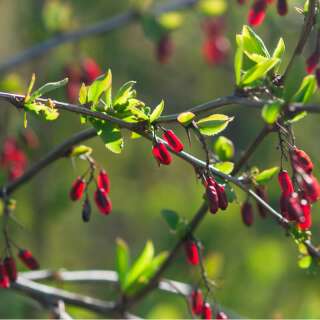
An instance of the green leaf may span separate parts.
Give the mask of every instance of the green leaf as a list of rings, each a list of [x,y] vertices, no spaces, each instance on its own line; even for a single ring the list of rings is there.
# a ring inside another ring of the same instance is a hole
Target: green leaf
[[[48,106],[41,103],[35,102],[30,102],[32,101],[30,98],[29,102],[24,104],[24,108],[25,110],[30,112],[37,116],[41,116],[42,114],[46,120],[51,121],[55,120],[59,117],[59,113],[57,109],[52,106]]]
[[[161,214],[169,226],[171,230],[175,231],[177,229],[180,219],[179,215],[174,211],[166,209],[161,211]]]
[[[80,146],[73,147],[72,150],[68,156],[71,157],[78,157],[84,155],[90,155],[92,152],[92,148],[89,147],[85,145],[78,145]]]
[[[100,76],[88,87],[87,98],[88,102],[92,102],[93,106],[97,105],[101,96],[105,92],[111,87],[112,83],[112,77],[110,69],[106,74]]]
[[[265,77],[269,71],[273,68],[278,64],[280,60],[276,58],[270,58],[270,59],[263,62],[257,64],[251,68],[247,71],[245,73],[242,79],[242,84],[246,85],[250,84],[255,81]]]
[[[129,81],[123,85],[122,86],[118,91],[114,99],[113,104],[114,106],[119,105],[123,105],[127,103],[129,99],[134,98],[135,98],[136,94],[136,91],[132,89],[136,82],[134,81]]]
[[[185,126],[187,126],[192,122],[195,117],[195,114],[191,112],[182,112],[184,113],[180,113],[177,118],[177,121],[181,124]]]
[[[308,269],[310,266],[312,262],[312,257],[309,255],[305,255],[307,256],[301,256],[303,257],[299,258],[298,262],[298,266],[302,269]]]
[[[282,108],[282,104],[279,102],[272,102],[274,103],[267,104],[263,107],[262,112],[262,116],[263,118],[268,124],[272,124],[276,122],[280,114]]]
[[[160,41],[162,37],[168,33],[168,30],[165,29],[153,15],[144,14],[141,20],[143,29],[146,37],[147,37],[151,40],[156,42]]]
[[[149,116],[145,114],[143,110],[135,107],[130,107],[130,109],[129,109],[134,116],[139,120],[149,120]],[[130,122],[129,120],[128,122]]]
[[[126,291],[129,287],[135,283],[140,276],[141,276],[148,265],[152,260],[154,255],[154,247],[152,242],[148,240],[142,252],[136,260],[130,270],[128,271],[125,283],[123,287],[124,291]]]
[[[164,109],[164,101],[162,100],[158,106],[153,110],[150,116],[150,123],[152,123],[158,119],[161,115]]]
[[[219,162],[214,164],[213,167],[219,171],[225,173],[225,174],[229,174],[233,171],[234,167],[234,164],[235,163],[226,161],[227,162]]]
[[[102,139],[105,144],[106,148],[107,148],[114,153],[119,154],[122,150],[124,145],[124,141],[123,139],[118,125],[108,122],[92,120],[92,122],[97,131],[97,133]]]
[[[63,86],[68,83],[68,78],[66,78],[62,80],[61,81],[48,83],[44,85],[32,93],[29,101],[33,101],[38,98],[47,93],[57,89]]]
[[[137,139],[143,137],[141,135],[135,132],[132,132],[131,135],[131,139]]]
[[[183,21],[183,17],[181,13],[170,11],[172,12],[163,13],[158,19],[159,24],[165,29],[169,31],[172,31],[177,29],[182,25]]]
[[[116,242],[116,270],[118,274],[120,286],[123,291],[126,282],[126,278],[129,270],[130,268],[130,254],[129,249],[125,241],[119,238],[118,238]]]
[[[294,116],[289,120],[286,122],[291,123],[295,123],[301,120],[306,116],[307,116],[307,112],[305,111],[303,111],[299,113]]]
[[[232,141],[227,138],[223,136],[219,136],[217,140],[216,140],[214,144],[213,149],[215,153],[219,158],[222,161],[224,161],[232,159],[234,155],[234,146]]]
[[[81,104],[85,104],[87,102],[88,88],[83,82],[82,84],[79,91],[79,99],[78,99],[80,103]]]
[[[197,4],[197,9],[203,14],[209,16],[219,16],[223,14],[227,9],[227,4],[226,0],[199,0]]]
[[[292,99],[292,102],[301,103],[307,103],[312,96],[315,92],[317,87],[315,75],[309,75],[305,77],[304,78],[300,86],[300,87]]]
[[[273,58],[277,58],[281,60],[285,51],[285,44],[283,38],[280,38],[276,47],[272,55]],[[280,62],[277,67],[278,69],[280,65]],[[276,69],[275,71],[277,72],[278,70]]]
[[[273,167],[269,169],[267,169],[259,173],[255,176],[255,180],[258,184],[263,185],[265,184],[273,178],[279,171],[279,167]]]
[[[241,48],[237,48],[235,55],[234,64],[235,73],[236,85],[240,85],[241,81],[241,77],[243,62],[243,51]]]
[[[226,129],[228,125],[233,119],[233,117],[229,117],[225,115],[221,114],[215,114],[200,120],[196,123],[200,131],[203,135],[206,135],[211,136],[219,133]]]

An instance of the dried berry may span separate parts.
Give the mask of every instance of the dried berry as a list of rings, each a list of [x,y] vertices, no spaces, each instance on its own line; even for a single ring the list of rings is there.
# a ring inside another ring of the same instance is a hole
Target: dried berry
[[[73,184],[71,189],[70,192],[70,197],[72,201],[76,201],[82,198],[84,192],[86,188],[86,184],[85,180],[80,177],[78,177]]]
[[[301,229],[304,230],[310,229],[312,225],[311,209],[311,205],[309,204],[307,200],[303,199],[300,203],[303,213],[305,220],[303,223],[300,223],[298,224]]]
[[[191,294],[191,303],[192,313],[195,315],[201,315],[202,311],[203,301],[203,295],[201,290],[199,289],[194,289]]]
[[[172,149],[173,150],[176,152],[180,152],[182,151],[184,147],[181,141],[175,134],[172,130],[166,130],[163,135],[164,140],[165,140]]]
[[[10,280],[10,281],[15,282],[17,278],[17,270],[15,260],[14,261],[13,257],[6,257],[4,260],[3,264],[4,264],[7,274]]]
[[[294,189],[293,184],[291,178],[286,170],[281,170],[278,175],[278,179],[282,193],[286,195],[289,195],[294,192]]]
[[[208,185],[206,189],[206,194],[208,201],[209,208],[210,212],[214,214],[218,211],[219,207],[219,199],[217,191],[215,186],[213,185]]]
[[[203,304],[202,311],[202,319],[212,319],[212,310],[210,304],[207,302]]]
[[[243,203],[241,210],[242,218],[243,222],[246,226],[250,226],[253,224],[254,216],[253,212],[253,208],[250,202],[247,201]]]
[[[256,188],[256,192],[259,197],[263,200],[268,203],[268,195],[265,186],[257,186]],[[257,200],[257,205],[259,213],[262,218],[264,218],[267,216],[268,212],[266,208],[258,201]]]
[[[0,263],[0,288],[4,288],[5,289],[10,287],[10,280],[7,274],[6,269],[3,263]]]
[[[192,240],[187,240],[185,243],[185,251],[188,263],[192,265],[198,265],[199,263],[199,254],[197,244]]]
[[[303,170],[303,171],[307,173],[311,173],[313,169],[314,166],[313,163],[307,153],[302,150],[298,149],[299,148],[294,148],[292,151],[292,158],[293,164],[296,170],[299,171]]]
[[[97,181],[99,188],[103,188],[107,194],[108,193],[110,192],[110,180],[106,171],[105,170],[101,170],[99,173]]]
[[[283,16],[287,14],[288,12],[288,7],[287,0],[278,0],[277,3],[277,10],[279,15]]]
[[[111,213],[112,209],[112,205],[111,201],[108,196],[104,189],[100,188],[97,188],[94,195],[95,202],[98,208],[101,213],[107,215]]]
[[[88,222],[90,221],[91,213],[91,206],[90,201],[88,197],[87,196],[83,204],[82,215],[82,219],[84,222]]]
[[[249,12],[248,21],[249,24],[253,26],[258,26],[262,23],[264,19],[266,14],[267,4],[266,0],[255,0],[255,1]]]
[[[221,312],[217,312],[216,317],[216,319],[228,320],[229,318],[228,317],[224,312],[220,311]]]
[[[165,144],[158,142],[153,147],[152,152],[154,156],[159,164],[168,165],[171,163],[172,159],[171,155],[170,154],[165,145]]]
[[[18,255],[20,259],[25,265],[28,269],[32,270],[36,270],[39,269],[39,265],[37,261],[33,256],[31,252],[32,251],[30,251],[26,249],[20,249]]]

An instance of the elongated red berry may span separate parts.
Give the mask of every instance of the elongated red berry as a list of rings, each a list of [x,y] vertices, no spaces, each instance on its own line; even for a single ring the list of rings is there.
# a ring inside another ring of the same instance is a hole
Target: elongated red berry
[[[250,226],[253,224],[254,216],[253,212],[253,208],[250,202],[247,201],[243,203],[241,210],[242,218],[243,222],[246,226]]]
[[[222,64],[226,59],[228,55],[230,47],[230,45],[229,40],[224,36],[220,35],[212,38],[207,38],[203,44],[202,50],[204,58],[208,64],[217,65]]]
[[[320,185],[317,179],[314,175],[302,173],[303,174],[301,174],[297,176],[297,180],[301,189],[304,191],[304,196],[312,203],[316,202],[320,197]]]
[[[202,311],[203,302],[203,295],[201,290],[197,288],[198,289],[194,289],[191,294],[191,303],[192,313],[195,315],[201,315]]]
[[[84,202],[83,204],[82,213],[82,218],[83,222],[88,222],[90,221],[91,213],[91,206],[89,198],[87,197]]]
[[[311,54],[308,58],[306,62],[306,70],[308,74],[312,74],[316,68],[319,63],[320,59],[320,52],[318,52],[317,50]]]
[[[292,158],[293,164],[296,170],[299,171],[303,170],[303,171],[307,173],[311,173],[313,169],[314,166],[312,161],[308,154],[302,150],[298,149],[299,148],[294,148],[292,152]]]
[[[0,287],[6,289],[10,287],[10,280],[7,274],[6,269],[3,263],[0,263]]]
[[[192,265],[198,265],[199,263],[199,255],[198,248],[196,244],[193,240],[187,240],[185,243],[185,251],[188,263]]]
[[[97,188],[94,195],[95,202],[99,210],[102,214],[107,215],[111,213],[112,209],[112,204],[110,199],[104,189],[100,188]]]
[[[176,152],[180,152],[183,150],[184,146],[181,141],[175,134],[172,130],[166,130],[163,135],[164,140],[165,140],[172,149],[173,150]]]
[[[277,10],[279,15],[283,16],[287,14],[288,12],[288,7],[287,0],[278,0],[277,3]]]
[[[10,280],[10,281],[15,282],[17,278],[17,270],[15,261],[13,257],[6,257],[3,262],[8,276]]]
[[[268,196],[265,185],[264,187],[261,185],[256,187],[256,192],[259,197],[263,200],[268,203]],[[262,218],[264,218],[267,216],[268,212],[264,206],[258,201],[257,200],[257,205],[259,213]]]
[[[162,64],[168,63],[173,53],[174,48],[172,40],[169,34],[167,34],[163,36],[158,43],[156,49],[156,54],[158,61]]]
[[[84,74],[84,79],[83,79],[86,84],[91,84],[96,78],[102,74],[102,72],[99,66],[95,60],[91,58],[85,58],[82,63],[82,66]]]
[[[70,192],[70,197],[72,201],[76,201],[82,198],[84,192],[86,188],[86,184],[85,180],[80,177],[78,177],[73,184],[71,189]]]
[[[217,320],[220,319],[218,320],[222,319],[220,320],[226,320],[230,319],[228,317],[224,312],[220,311],[221,312],[217,312],[216,317]]]
[[[103,188],[107,194],[108,193],[110,192],[110,180],[106,171],[102,169],[99,173],[97,181],[99,188]]]
[[[28,269],[32,270],[36,270],[39,269],[39,264],[36,259],[35,259],[30,251],[26,249],[20,249],[18,255],[20,259]]]
[[[294,221],[295,219],[289,216],[288,207],[288,200],[290,196],[282,193],[280,199],[280,211],[283,217],[286,219],[291,221],[292,220]]]
[[[299,196],[297,193],[293,193],[288,199],[287,206],[288,204],[288,212],[289,216],[299,223],[304,223],[305,221],[305,219],[303,211],[301,207],[300,201],[301,201]]]
[[[320,88],[320,68],[317,68],[315,72],[316,79],[317,83],[317,87]]]
[[[286,170],[281,170],[278,175],[278,179],[282,193],[286,195],[289,195],[294,192],[294,189],[292,181],[290,176]]]
[[[210,304],[207,302],[206,301],[203,305],[202,310],[202,319],[212,319],[212,310]]]
[[[219,208],[222,210],[226,210],[228,206],[228,202],[227,195],[225,191],[225,187],[222,184],[216,183],[216,189],[218,197]]]
[[[219,199],[217,191],[215,186],[211,185],[208,185],[206,189],[206,194],[208,202],[210,212],[214,214],[218,211],[219,207]]]
[[[305,219],[306,220],[302,223],[297,224],[299,225],[300,229],[305,230],[307,230],[311,228],[312,224],[311,210],[311,206],[309,202],[307,200],[303,199],[302,199],[300,203],[303,213]]]
[[[164,143],[158,142],[153,147],[152,152],[154,156],[159,164],[168,165],[171,163],[172,159],[172,158]]]
[[[248,21],[249,24],[253,26],[258,26],[262,23],[264,19],[266,14],[267,4],[266,0],[255,0],[255,1],[249,12]]]

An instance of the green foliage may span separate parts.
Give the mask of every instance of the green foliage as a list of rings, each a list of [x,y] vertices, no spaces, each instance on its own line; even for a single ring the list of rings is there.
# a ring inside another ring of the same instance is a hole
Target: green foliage
[[[161,214],[169,226],[172,231],[176,231],[177,228],[179,224],[180,218],[178,214],[174,211],[166,209],[161,211]]]
[[[92,148],[85,145],[78,145],[80,146],[73,147],[69,155],[69,157],[74,157],[87,156],[91,154],[92,152]]]
[[[226,174],[230,174],[233,171],[234,167],[234,163],[232,162],[226,161],[224,162],[220,162],[216,163],[213,165],[215,169]]]
[[[222,15],[226,11],[228,6],[226,0],[201,0],[199,1],[198,1],[196,6],[199,11],[200,12],[206,16],[217,16]]]
[[[215,142],[213,148],[214,153],[218,156],[221,161],[224,161],[232,159],[234,155],[234,146],[233,142],[229,139],[223,136],[219,136]]]
[[[197,125],[200,131],[203,135],[212,136],[217,134],[221,132],[226,129],[228,125],[233,119],[233,117],[230,117],[226,115],[220,114],[214,114],[210,116],[209,116],[198,121],[197,120]]]
[[[280,115],[281,110],[282,108],[282,104],[279,102],[273,102],[269,104],[267,104],[265,105],[262,110],[262,116],[266,123],[271,124],[275,123]]]
[[[177,121],[184,126],[188,126],[193,120],[195,118],[195,114],[191,112],[182,112],[184,113],[180,113],[177,118]]]
[[[279,167],[274,167],[267,169],[260,172],[255,175],[254,178],[257,184],[258,183],[260,185],[264,185],[270,181],[279,171]]]

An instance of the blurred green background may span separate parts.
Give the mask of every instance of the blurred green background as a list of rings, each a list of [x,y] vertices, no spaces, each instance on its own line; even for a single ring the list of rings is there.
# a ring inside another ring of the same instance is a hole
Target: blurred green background
[[[192,167],[177,159],[168,167],[158,167],[152,156],[150,143],[141,139],[132,141],[127,134],[124,152],[120,155],[114,155],[106,150],[98,137],[86,143],[94,148],[93,156],[109,173],[111,180],[111,196],[114,208],[111,216],[105,217],[94,210],[90,224],[84,224],[81,219],[81,204],[70,202],[68,195],[73,180],[86,169],[86,164],[79,160],[74,164],[66,158],[56,162],[15,193],[17,204],[16,216],[25,227],[23,231],[13,223],[11,228],[15,241],[31,249],[40,260],[42,268],[64,268],[72,270],[99,269],[114,269],[115,240],[119,236],[129,243],[133,255],[138,254],[147,239],[153,240],[157,252],[170,249],[176,241],[160,214],[161,208],[173,209],[188,219],[192,217],[202,201],[203,186],[196,180]],[[221,96],[232,94],[234,88],[233,61],[235,35],[246,22],[248,6],[240,7],[233,1],[227,1],[226,20],[226,32],[232,46],[227,63],[212,67],[203,60],[201,49],[204,37],[201,27],[202,15],[191,10],[184,12],[184,25],[172,34],[176,49],[170,62],[163,66],[156,61],[153,43],[145,37],[140,24],[132,24],[106,35],[84,39],[75,44],[66,44],[14,70],[26,86],[32,72],[36,72],[38,85],[46,81],[55,81],[63,78],[63,67],[83,56],[91,56],[105,69],[112,68],[115,89],[128,80],[136,80],[139,97],[154,107],[163,98],[166,104],[166,113],[174,113]],[[319,318],[320,314],[318,275],[301,269],[297,265],[298,252],[295,244],[272,219],[261,220],[257,214],[255,224],[249,229],[241,223],[239,204],[233,203],[226,212],[206,217],[195,234],[204,244],[206,257],[210,260],[209,274],[219,284],[214,294],[217,302],[242,317],[255,318]],[[1,0],[0,5],[0,62],[4,61],[22,50],[51,36],[46,29],[41,13],[44,0]],[[286,59],[290,56],[298,37],[302,20],[293,8],[302,1],[290,1],[290,14],[283,18],[276,15],[274,5],[269,9],[267,19],[258,30],[270,49],[275,46],[280,36],[284,37],[287,49]],[[29,154],[30,162],[40,158],[54,146],[81,129],[78,117],[64,112],[58,121],[50,123],[30,120],[30,125],[40,137],[42,147]],[[121,0],[61,1],[70,5],[72,21],[70,28],[79,28],[114,15],[128,9],[129,1]],[[225,107],[222,112],[236,117],[224,134],[235,142],[237,159],[263,125],[259,111],[238,107]],[[145,300],[133,307],[132,312],[147,318],[182,318],[187,316],[185,302],[179,297],[153,291]],[[26,298],[10,291],[0,290],[0,318],[31,318],[48,317],[47,313]],[[295,126],[297,145],[310,154],[315,164],[315,174],[319,177],[318,155],[320,151],[318,116],[309,116]],[[280,159],[275,135],[268,137],[249,162],[263,169],[279,164]],[[16,135],[23,125],[22,115],[1,101],[0,117],[1,127],[1,142],[8,135]],[[196,284],[200,273],[186,264],[185,257],[182,252],[166,274],[169,278]],[[60,287],[106,299],[114,299],[114,291],[106,285],[87,286],[58,284]],[[275,178],[269,187],[271,204],[278,208],[279,191]],[[204,158],[196,141],[189,147],[183,130],[177,129],[177,133],[183,138],[187,150]],[[315,242],[320,239],[318,209],[316,204],[313,209],[314,224],[312,230]],[[72,307],[67,309],[73,317],[99,317]],[[295,77],[303,77],[304,57],[297,61]],[[53,94],[54,98],[65,100],[64,89]],[[240,201],[246,198],[240,190],[236,190]],[[305,50],[306,56],[313,50],[311,45]],[[5,182],[5,175],[1,174],[1,183]]]

